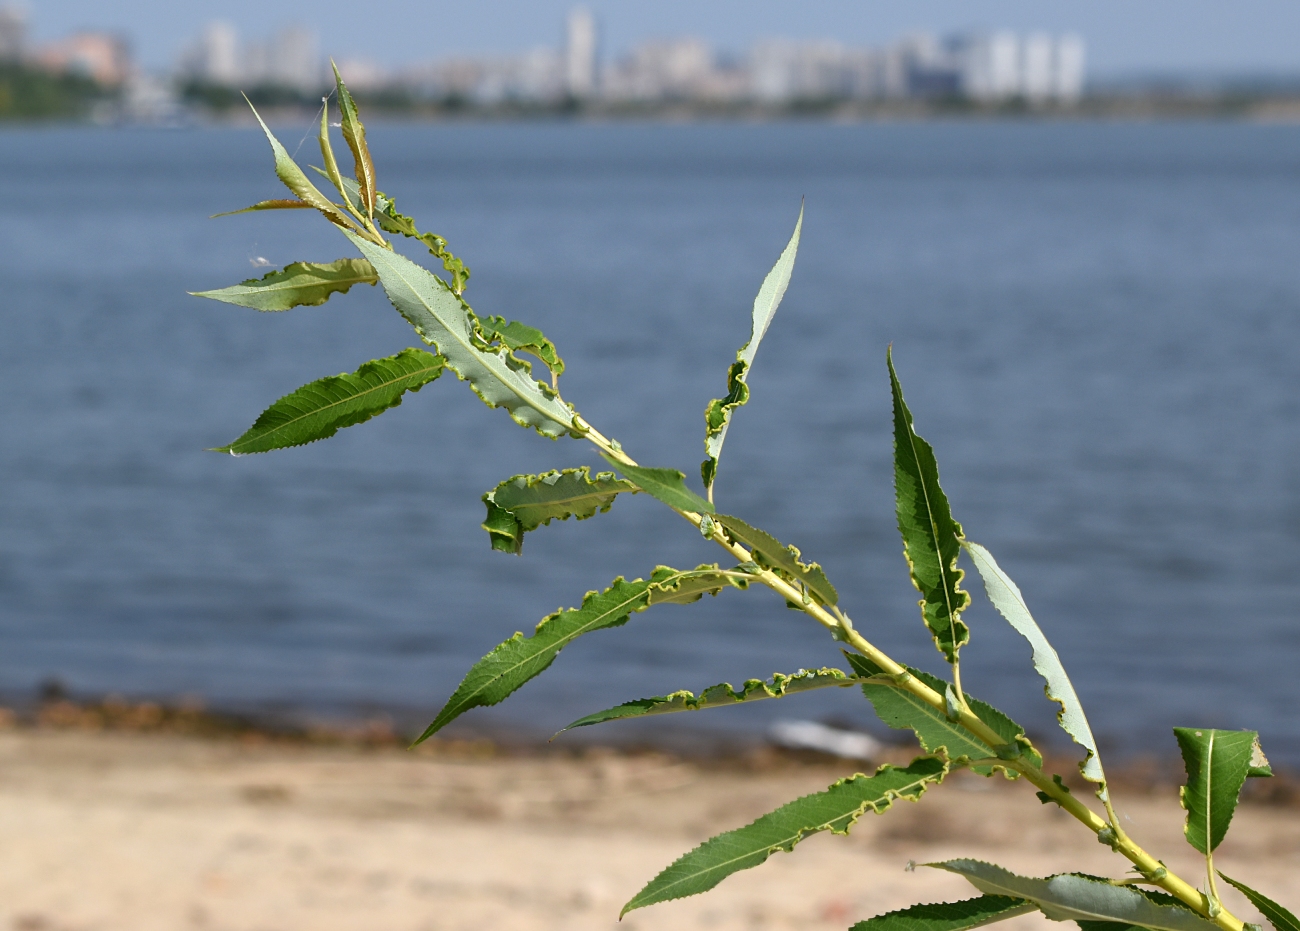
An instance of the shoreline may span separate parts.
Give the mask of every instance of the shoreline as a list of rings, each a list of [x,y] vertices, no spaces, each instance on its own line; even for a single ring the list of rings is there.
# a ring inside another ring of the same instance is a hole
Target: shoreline
[[[883,741],[875,734],[868,738],[881,746],[879,755],[867,761],[819,751],[778,746],[762,732],[724,733],[665,723],[658,731],[631,736],[614,731],[566,732],[562,743],[523,734],[499,726],[483,728],[463,721],[416,747],[409,745],[422,730],[424,718],[402,715],[399,722],[390,713],[314,715],[305,711],[241,710],[210,708],[197,699],[168,702],[129,699],[114,693],[92,701],[70,697],[59,691],[25,702],[0,703],[0,733],[35,735],[50,733],[128,735],[283,748],[335,748],[353,751],[388,750],[472,760],[509,759],[581,759],[592,753],[630,757],[652,755],[710,769],[752,771],[803,765],[873,767],[882,763],[904,765],[922,752],[908,731],[890,731]],[[1172,745],[1164,755],[1109,753],[1106,768],[1113,787],[1142,794],[1177,793],[1184,776],[1182,758]],[[1300,771],[1275,762],[1273,778],[1247,780],[1242,800],[1300,810]],[[1079,755],[1039,743],[1048,768],[1061,773],[1072,790],[1090,795],[1089,785],[1078,776]]]
[[[917,902],[969,898],[973,890],[956,876],[905,865],[970,855],[1035,875],[1069,869],[1120,877],[1126,865],[1061,812],[1041,805],[1025,786],[958,773],[918,803],[900,803],[880,817],[864,816],[848,837],[815,836],[755,869],[731,877],[710,893],[632,913],[619,925],[617,910],[654,874],[698,842],[869,766],[768,750],[726,760],[694,761],[655,752],[624,753],[604,748],[526,753],[471,741],[438,741],[412,752],[375,742],[310,743],[245,732],[234,740],[168,732],[19,726],[0,731],[0,817],[9,868],[0,871],[0,926],[28,931],[208,929],[512,929],[844,929],[857,920]],[[1300,848],[1300,806],[1247,799],[1215,861],[1266,893],[1286,899]],[[1184,843],[1176,789],[1115,787],[1116,800],[1132,834],[1187,877],[1199,876],[1200,857]],[[1041,916],[1023,916],[1014,931],[1043,926]],[[1254,912],[1235,897],[1227,904],[1245,918]]]
[[[815,123],[851,125],[943,122],[984,123],[1085,123],[1222,122],[1287,125],[1300,123],[1300,96],[1226,95],[1088,97],[1074,106],[1031,106],[1019,101],[989,107],[962,101],[934,100],[869,101],[814,100],[773,107],[744,103],[721,105],[681,103],[569,106],[445,106],[435,103],[396,108],[370,105],[368,121],[377,125],[578,124],[737,124]],[[252,114],[241,108],[212,109],[188,105],[160,116],[134,115],[113,104],[86,114],[0,118],[0,129],[66,126],[173,128],[258,128]],[[314,126],[320,110],[310,106],[263,104],[258,110],[271,126]]]

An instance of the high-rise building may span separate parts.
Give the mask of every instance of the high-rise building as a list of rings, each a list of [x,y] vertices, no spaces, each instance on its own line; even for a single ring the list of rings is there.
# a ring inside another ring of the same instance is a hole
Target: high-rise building
[[[874,74],[866,71],[863,66],[873,64],[854,57],[840,44],[834,41],[798,42],[771,40],[755,45],[750,57],[751,92],[757,99],[770,102],[848,97],[858,85],[875,87],[878,82]]]
[[[1051,36],[1043,33],[1034,33],[1026,37],[1023,49],[1021,81],[1020,90],[1024,97],[1033,102],[1042,102],[1053,96],[1055,83],[1056,59],[1056,44]]]
[[[1085,79],[1086,53],[1083,39],[1076,35],[1068,34],[1059,38],[1056,47],[1053,94],[1059,100],[1065,102],[1077,101],[1083,94]]]
[[[226,86],[235,86],[239,81],[241,73],[238,39],[234,26],[226,22],[212,21],[205,26],[197,41],[184,53],[181,70],[190,77],[205,83]]]
[[[308,92],[318,89],[322,83],[320,62],[315,32],[299,27],[288,27],[265,41],[249,43],[243,55],[242,80],[250,85],[273,85]]]
[[[0,9],[0,61],[18,61],[24,57],[26,33],[26,18],[23,10],[18,7],[7,6]]]
[[[952,43],[953,53],[960,63],[962,93],[976,101],[991,102],[1021,96],[1036,104],[1052,100],[1068,102],[1077,100],[1083,92],[1085,57],[1083,40],[1074,34],[1056,38],[1044,33],[1033,33],[1021,40],[1014,32],[958,36]]]
[[[289,87],[304,92],[311,92],[320,88],[322,84],[322,70],[317,37],[313,31],[302,27],[290,26],[279,32],[267,45],[268,54],[263,79],[268,83]]]
[[[576,7],[568,14],[564,55],[564,68],[565,88],[568,94],[577,98],[591,97],[596,92],[597,56],[597,26],[593,14],[586,7]]]
[[[1011,97],[1021,92],[1021,45],[1016,33],[1000,31],[986,35],[963,36],[954,42],[955,53],[960,61],[960,91],[974,100],[989,101]]]

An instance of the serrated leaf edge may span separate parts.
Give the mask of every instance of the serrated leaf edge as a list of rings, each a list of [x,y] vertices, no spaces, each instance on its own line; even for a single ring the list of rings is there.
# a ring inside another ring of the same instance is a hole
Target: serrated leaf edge
[[[801,670],[789,675],[777,673],[767,680],[753,678],[745,681],[739,691],[726,682],[706,688],[698,695],[686,690],[680,690],[664,695],[630,701],[580,718],[567,725],[555,735],[574,728],[630,718],[732,706],[741,703],[783,697],[791,694],[831,687],[846,687],[861,683],[861,679],[834,668],[824,667],[817,670]],[[614,717],[602,717],[625,708],[631,713]],[[828,680],[814,685],[804,681],[822,679]],[[631,712],[632,707],[639,707],[645,710]]]

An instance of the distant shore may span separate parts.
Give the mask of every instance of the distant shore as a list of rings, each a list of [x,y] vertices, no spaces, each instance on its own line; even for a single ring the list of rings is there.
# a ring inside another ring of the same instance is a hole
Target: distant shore
[[[1003,121],[1114,121],[1225,120],[1290,123],[1300,121],[1300,95],[1273,95],[1209,93],[1195,94],[1091,96],[1071,105],[1034,105],[1016,99],[996,104],[982,104],[961,98],[844,100],[840,99],[809,99],[774,105],[745,101],[578,102],[477,104],[461,100],[390,99],[383,97],[359,100],[367,121],[426,123],[449,122],[746,122],[821,121],[846,123],[945,120]],[[48,123],[86,123],[102,125],[256,125],[244,101],[220,101],[217,106],[194,100],[156,115],[107,98],[84,110],[0,113],[0,128]],[[313,101],[254,100],[259,112],[272,123],[309,123],[320,113]]]
[[[1300,96],[1210,94],[1202,95],[1129,95],[1089,97],[1073,105],[1036,106],[1019,99],[996,104],[980,104],[962,98],[940,99],[860,100],[814,99],[771,105],[748,102],[669,101],[644,103],[588,102],[583,103],[474,105],[461,101],[411,101],[396,106],[381,100],[360,102],[368,120],[431,122],[585,121],[590,122],[646,121],[653,122],[762,122],[800,120],[839,122],[880,122],[936,120],[1057,121],[1213,119],[1282,122],[1300,121]],[[197,108],[189,111],[192,118],[207,122],[252,123],[252,119],[241,99],[240,105],[213,109]],[[319,111],[311,106],[258,106],[260,111],[284,122],[308,122],[318,117]]]

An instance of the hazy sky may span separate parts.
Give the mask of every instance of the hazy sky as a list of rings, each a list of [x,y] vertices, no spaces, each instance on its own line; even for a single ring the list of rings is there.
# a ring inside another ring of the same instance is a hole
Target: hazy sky
[[[974,26],[1080,32],[1089,44],[1090,68],[1094,74],[1150,70],[1300,71],[1300,3],[1295,0],[1094,0],[1069,3],[1050,0],[916,0],[907,3],[866,0],[653,0],[589,0],[601,21],[605,51],[616,53],[645,37],[696,34],[724,49],[742,49],[761,37],[834,38],[850,44],[879,44],[916,29],[944,31]],[[258,37],[296,20],[313,25],[321,35],[323,51],[338,57],[359,56],[394,64],[464,53],[504,52],[557,43],[570,0],[354,0],[224,0],[219,4],[164,0],[29,0],[26,5],[35,39],[45,40],[77,28],[114,29],[131,36],[139,59],[151,67],[170,65],[178,48],[212,18],[228,19],[247,37]]]

